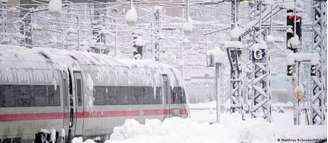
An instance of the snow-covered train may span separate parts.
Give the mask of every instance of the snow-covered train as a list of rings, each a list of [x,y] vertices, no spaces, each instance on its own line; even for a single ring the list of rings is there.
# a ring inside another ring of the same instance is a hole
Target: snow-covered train
[[[124,60],[103,55],[77,51],[69,51],[56,49],[40,48],[29,49],[18,47],[0,47],[0,143],[39,142],[36,138],[48,131],[51,132],[47,139],[53,142],[63,142],[63,139],[67,141],[76,136],[90,137],[97,136],[105,137],[111,133],[114,127],[123,123],[126,118],[133,118],[142,122],[148,118],[154,118],[163,119],[172,116],[188,117],[188,109],[186,105],[186,96],[182,82],[174,68],[166,65],[150,61],[134,60]]]

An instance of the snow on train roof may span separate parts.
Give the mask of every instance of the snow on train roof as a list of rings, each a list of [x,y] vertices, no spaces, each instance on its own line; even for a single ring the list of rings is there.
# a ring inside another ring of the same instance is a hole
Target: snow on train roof
[[[66,70],[69,68],[75,70],[79,70],[83,68],[83,67],[95,69],[104,74],[109,73],[102,69],[105,67],[122,67],[130,69],[135,68],[154,68],[158,72],[167,74],[172,77],[170,84],[177,84],[181,85],[181,79],[176,69],[168,65],[149,60],[137,60],[117,58],[111,57],[107,55],[91,53],[80,51],[73,51],[57,49],[43,48],[36,48],[30,49],[22,47],[8,46],[0,46],[1,49],[0,54],[0,73],[1,77],[0,80],[11,81],[9,80],[21,81],[25,79],[24,81],[34,80],[39,81],[46,81],[50,82],[58,79],[59,73],[55,73],[51,72],[55,67],[56,71],[62,70]],[[34,71],[31,69],[36,69],[43,70],[42,72]],[[27,68],[32,70],[30,72],[26,72]],[[28,79],[28,77],[32,77],[37,79]],[[20,73],[16,73],[20,71]]]
[[[56,84],[59,80],[59,72],[52,70],[47,70],[53,67],[44,59],[44,57],[32,50],[24,48],[11,46],[9,47],[0,46],[1,49],[0,54],[0,83],[6,83],[4,84],[14,83],[29,84],[27,83],[44,84]]]
[[[78,63],[80,65],[97,65],[116,66],[139,67],[151,67],[172,68],[170,66],[156,62],[148,60],[142,60],[120,59],[112,57],[107,55],[91,53],[80,51],[73,51],[57,49],[45,48],[36,48],[30,49],[21,47],[13,46],[9,46],[5,47],[0,45],[1,50],[0,53],[0,60],[5,62],[16,61],[22,61],[17,63],[17,65],[1,65],[1,67],[6,66],[5,68],[10,67],[22,68],[27,67],[32,67],[38,69],[44,67],[44,68],[49,66],[49,62],[60,65],[72,66]],[[20,62],[33,63],[33,65],[24,65]],[[35,63],[38,63],[36,66]]]

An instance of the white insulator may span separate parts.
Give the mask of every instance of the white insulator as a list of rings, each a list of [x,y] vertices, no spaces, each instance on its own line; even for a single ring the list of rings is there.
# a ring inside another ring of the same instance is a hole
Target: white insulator
[[[295,96],[300,97],[304,97],[304,89],[302,85],[301,84],[297,86],[296,86],[294,90]]]
[[[138,18],[136,9],[132,6],[130,10],[129,9],[127,13],[126,14],[126,18],[125,16],[128,25],[131,26],[135,26],[136,23]]]
[[[290,39],[289,38],[289,43],[292,48],[297,49],[300,45],[301,43],[298,36],[295,34],[295,36]]]
[[[62,10],[62,0],[50,0],[49,5],[48,3],[48,8],[50,12],[55,13],[60,13]]]
[[[242,31],[242,27],[241,29],[239,26],[235,26],[237,27],[233,27],[235,28],[230,31],[230,36],[231,40],[238,40],[240,35],[241,35]]]
[[[267,39],[266,41],[270,43],[274,43],[275,41],[275,37],[271,35],[269,35],[268,34]]]
[[[185,34],[188,35],[193,31],[193,25],[191,21],[187,22],[183,24],[183,29]]]

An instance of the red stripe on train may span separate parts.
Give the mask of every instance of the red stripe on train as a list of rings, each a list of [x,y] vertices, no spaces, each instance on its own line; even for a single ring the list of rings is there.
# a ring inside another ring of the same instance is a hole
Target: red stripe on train
[[[17,121],[38,120],[55,119],[62,119],[64,117],[64,113],[62,112],[54,112],[52,113],[25,113],[9,114],[1,114],[0,117],[0,121]]]
[[[139,116],[145,116],[164,115],[175,114],[175,109],[170,109],[172,110],[166,109],[146,109],[142,110],[134,110],[114,111],[105,111],[85,112],[77,112],[77,118],[92,118],[111,117],[118,117]],[[62,119],[64,118],[64,114],[68,114],[69,113],[57,112],[53,112],[49,113],[27,113],[7,114],[0,114],[0,121],[4,121],[8,122],[15,121],[20,121],[41,120]],[[186,109],[182,108],[177,110],[181,113],[178,113],[184,116],[189,113],[186,113]]]

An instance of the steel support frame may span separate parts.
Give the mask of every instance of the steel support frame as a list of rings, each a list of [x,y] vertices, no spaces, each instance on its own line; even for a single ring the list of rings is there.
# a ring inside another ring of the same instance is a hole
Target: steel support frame
[[[159,45],[160,37],[159,38],[160,30],[160,9],[158,8],[156,8],[154,15],[155,19],[154,28],[154,33],[155,37],[154,44],[154,50],[151,51],[155,51],[153,53],[153,55],[155,61],[159,61],[160,59],[160,43]]]
[[[0,23],[1,27],[0,27],[1,32],[0,36],[1,36],[0,40],[0,44],[1,42],[5,42],[1,40],[4,40],[6,38],[7,22],[7,17],[8,19],[7,12],[8,12],[7,9],[8,9],[7,6],[7,2],[2,0],[0,0],[0,16],[1,18]]]
[[[261,117],[271,122],[271,88],[270,77],[271,75],[269,65],[270,56],[267,47],[258,47],[262,49],[255,49],[250,46],[249,51],[249,59],[252,60],[252,66],[250,73],[248,73],[246,77],[248,81],[252,84],[248,86],[247,93],[247,97],[250,103],[249,108],[249,112],[252,118],[256,118]],[[252,36],[255,43],[252,43],[251,45],[259,43],[263,40],[262,35],[262,19],[263,5],[261,0],[256,0],[254,5],[256,8],[257,12],[252,12],[258,14],[257,17],[259,17],[259,28],[253,28]],[[254,60],[254,53],[260,51],[263,55],[262,60]]]
[[[247,58],[245,62],[246,64],[246,68],[244,72],[245,73],[244,82],[244,97],[243,101],[244,103],[243,112],[242,116],[244,121],[247,118],[249,118],[251,106],[252,105],[253,85],[253,75],[254,65],[251,59],[251,53],[253,52],[247,49],[248,53]]]
[[[227,51],[230,64],[230,90],[231,90],[230,94],[230,99],[231,105],[230,109],[232,113],[237,112],[241,113],[243,109],[242,110],[243,105],[242,101],[243,99],[242,90],[243,86],[242,81],[241,75],[242,77],[242,70],[240,61],[241,55],[242,52],[240,48],[227,48]]]
[[[237,112],[241,113],[243,109],[242,110],[243,105],[242,100],[243,98],[242,93],[243,95],[242,88],[243,90],[242,77],[242,72],[241,65],[240,61],[242,52],[240,48],[230,47],[228,48],[227,49],[227,54],[229,59],[230,65],[230,99],[231,105],[230,110],[232,113]],[[238,26],[238,12],[240,0],[231,0],[231,30]]]
[[[238,23],[237,23],[239,19],[239,6],[240,0],[231,0],[231,23],[232,21],[231,26],[232,29],[238,25]]]
[[[89,18],[91,18],[91,26],[93,35],[93,39],[98,43],[106,44],[106,37],[104,33],[102,32],[106,22],[104,17],[106,16],[107,12],[106,13],[107,8],[106,7],[107,5],[95,3],[93,3],[93,16]],[[101,24],[101,28],[100,26]],[[99,48],[98,46],[97,48]]]
[[[319,52],[320,58],[320,64],[317,65],[317,72],[316,76],[312,76],[313,85],[312,92],[312,96],[310,99],[311,105],[310,124],[314,125],[318,125],[325,124],[327,108],[326,100],[327,96],[327,88],[326,90],[327,82],[326,80],[327,76],[327,71],[326,66],[327,62],[326,47],[326,35],[327,37],[326,28],[326,1],[322,0],[313,0],[313,35],[313,51],[315,52]]]
[[[231,88],[231,94],[230,98],[231,102],[231,112],[237,112],[242,113],[242,118],[245,119],[246,113],[250,113],[252,117],[262,117],[270,121],[271,121],[271,93],[269,75],[270,77],[270,71],[268,63],[269,59],[267,49],[263,49],[264,55],[265,55],[261,61],[254,61],[250,56],[251,63],[246,66],[251,70],[245,74],[246,79],[242,79],[243,72],[241,66],[241,62],[240,58],[242,53],[241,49],[235,48],[227,48],[227,51],[231,68]],[[258,14],[260,15],[260,19],[258,23],[260,25],[259,28],[252,28],[253,41],[251,45],[252,45],[261,41],[261,36],[262,28],[261,30],[262,18],[262,0],[256,0],[253,6],[251,13],[256,15]],[[232,20],[231,29],[237,26],[238,16],[238,9],[239,1],[235,0],[231,0],[231,12]],[[252,57],[253,49],[249,49],[250,53]]]
[[[267,49],[264,49],[265,56],[261,62],[253,62],[253,65],[254,63],[252,78],[253,76],[252,83],[252,89],[251,100],[250,113],[253,118],[262,117],[267,120],[271,122],[271,92],[269,76],[270,76],[270,71],[268,62],[269,60]]]

